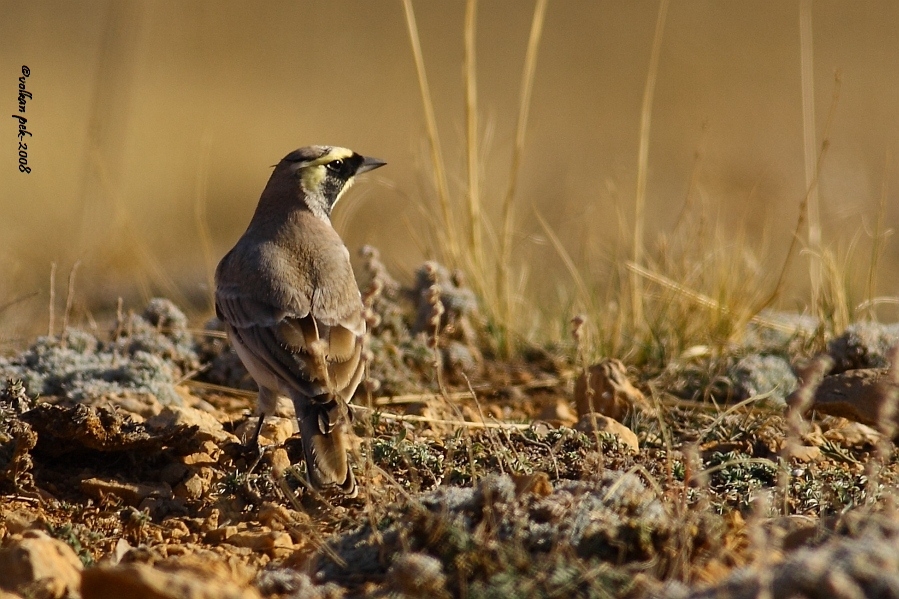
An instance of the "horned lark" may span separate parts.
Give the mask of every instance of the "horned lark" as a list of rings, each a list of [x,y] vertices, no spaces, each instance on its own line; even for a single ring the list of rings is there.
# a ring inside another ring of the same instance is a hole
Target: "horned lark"
[[[347,149],[328,146],[307,146],[290,153],[279,162],[265,187],[248,228],[232,250],[226,254],[216,269],[216,314],[224,323],[235,350],[259,387],[257,410],[260,419],[252,441],[256,445],[263,419],[274,412],[279,393],[293,400],[302,438],[309,482],[316,488],[335,485],[347,495],[356,495],[356,482],[348,462],[346,436],[348,404],[363,375],[362,345],[366,327],[360,295],[351,267],[349,253],[330,221],[332,209],[357,175],[385,165],[383,161],[359,155]]]

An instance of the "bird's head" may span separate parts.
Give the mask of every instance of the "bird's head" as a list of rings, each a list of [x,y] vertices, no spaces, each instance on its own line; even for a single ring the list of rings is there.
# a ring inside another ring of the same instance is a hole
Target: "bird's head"
[[[352,185],[355,176],[385,165],[384,161],[374,158],[363,156],[345,148],[330,146],[320,146],[316,145],[301,148],[286,155],[276,167],[276,172],[281,171],[289,174],[294,178],[301,194],[310,210],[318,216],[329,218],[333,208],[344,192]]]

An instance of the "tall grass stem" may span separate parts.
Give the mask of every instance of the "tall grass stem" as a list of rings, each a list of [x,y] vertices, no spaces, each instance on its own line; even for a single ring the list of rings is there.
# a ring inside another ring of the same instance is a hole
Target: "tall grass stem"
[[[664,27],[669,1],[661,0],[659,6],[649,65],[642,103],[638,158],[637,169],[638,167],[635,201],[635,214],[632,262],[638,265],[642,265],[644,258],[645,213],[647,179],[648,175],[648,156],[652,108]],[[632,311],[633,327],[635,331],[639,330],[643,321],[643,304],[642,281],[634,272],[631,277],[632,287]]]
[[[464,30],[464,63],[466,100],[465,104],[467,176],[468,184],[469,251],[473,266],[473,272],[482,280],[478,282],[481,289],[485,289],[484,272],[485,260],[482,244],[482,226],[479,173],[478,108],[476,53],[476,33],[477,0],[467,0],[466,4]]]
[[[806,185],[808,189],[807,218],[808,233],[807,238],[808,245],[814,254],[819,252],[821,243],[821,230],[818,191],[817,148],[815,120],[814,68],[812,13],[812,0],[800,0],[800,45],[803,133],[803,144]],[[822,264],[813,260],[810,266],[811,302],[815,315],[819,312],[820,297],[822,284]]]
[[[524,64],[519,101],[519,107],[514,144],[512,153],[508,184],[502,207],[499,261],[497,265],[497,287],[496,294],[499,299],[500,317],[501,322],[508,324],[512,322],[513,314],[513,296],[510,282],[512,255],[512,239],[514,227],[514,202],[527,129],[527,125],[533,90],[538,52],[547,8],[548,0],[537,0],[535,6]],[[504,354],[508,354],[511,349],[505,340],[501,349]]]
[[[461,256],[457,239],[455,224],[450,206],[449,191],[433,105],[426,73],[415,16],[411,0],[402,0],[422,99],[430,148],[431,156],[435,175],[438,198],[443,218],[442,237],[447,246],[447,254],[454,263],[453,266],[458,266]]]

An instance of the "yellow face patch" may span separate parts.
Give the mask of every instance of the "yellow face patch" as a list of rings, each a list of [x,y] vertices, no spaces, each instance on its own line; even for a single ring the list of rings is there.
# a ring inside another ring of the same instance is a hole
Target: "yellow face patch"
[[[302,188],[308,193],[313,192],[319,188],[325,176],[325,167],[322,165],[309,166],[305,166],[300,169],[301,181]]]
[[[330,151],[326,153],[317,159],[304,162],[299,165],[301,185],[304,190],[308,193],[312,193],[319,189],[323,180],[326,175],[325,165],[335,160],[345,159],[353,156],[353,151],[345,148],[337,147],[332,147]]]

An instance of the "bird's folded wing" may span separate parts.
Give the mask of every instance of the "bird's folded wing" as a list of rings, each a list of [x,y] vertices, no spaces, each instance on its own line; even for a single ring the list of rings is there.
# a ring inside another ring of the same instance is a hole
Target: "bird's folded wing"
[[[343,319],[326,318],[330,325],[310,314],[298,315],[239,294],[223,293],[219,292],[216,299],[216,309],[222,319],[230,324],[233,330],[250,352],[271,371],[309,397],[331,392],[348,401],[360,382],[363,370],[362,357],[362,336],[365,330],[365,321],[360,310]]]
[[[287,311],[265,302],[259,301],[233,290],[225,290],[220,287],[216,293],[216,311],[218,318],[236,328],[260,327],[267,327],[276,326],[286,315]]]

